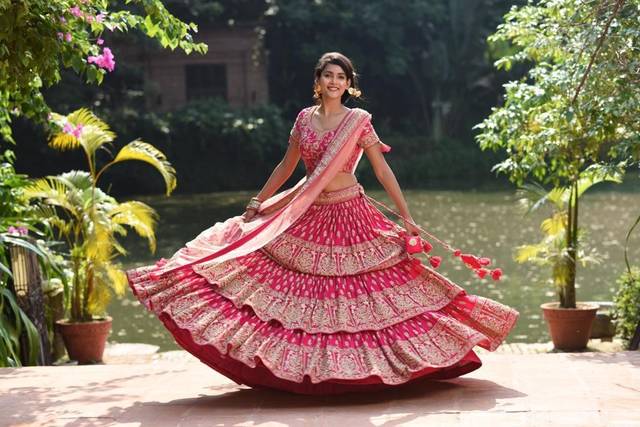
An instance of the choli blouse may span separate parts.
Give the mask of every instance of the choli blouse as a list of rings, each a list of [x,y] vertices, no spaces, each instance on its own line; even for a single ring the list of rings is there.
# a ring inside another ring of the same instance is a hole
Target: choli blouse
[[[308,174],[313,171],[333,137],[338,126],[331,130],[322,132],[316,130],[311,122],[311,112],[314,107],[307,107],[299,112],[290,133],[289,144],[297,142],[301,156]],[[382,152],[387,152],[391,150],[391,147],[381,141],[374,129],[369,119],[364,126],[353,153],[340,171],[350,173],[355,169],[355,165],[359,158],[362,150],[379,143]]]

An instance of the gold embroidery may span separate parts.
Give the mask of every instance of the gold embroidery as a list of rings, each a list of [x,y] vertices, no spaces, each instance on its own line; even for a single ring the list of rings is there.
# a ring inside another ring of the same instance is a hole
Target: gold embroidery
[[[363,272],[381,269],[407,258],[407,253],[405,248],[397,235],[382,231],[380,236],[366,242],[353,244],[346,246],[322,245],[292,236],[285,232],[259,250],[264,253],[277,263],[289,269],[305,273],[324,276],[337,276],[358,274]]]
[[[181,327],[191,332],[195,342],[201,345],[213,345],[221,352],[251,367],[256,367],[256,357],[277,377],[299,382],[308,374],[313,383],[334,379],[354,380],[376,375],[388,384],[400,384],[410,379],[412,373],[428,367],[443,367],[450,366],[460,360],[477,344],[486,349],[489,341],[485,335],[450,317],[436,315],[432,327],[427,330],[411,320],[406,321],[406,327],[369,333],[362,336],[339,333],[334,335],[310,334],[300,331],[279,331],[280,327],[256,321],[246,315],[226,317],[218,308],[203,308],[198,302],[199,296],[170,303],[165,310]],[[506,324],[503,330],[510,330]]]
[[[193,272],[186,276],[171,275],[154,282],[149,275],[155,268],[151,266],[129,271],[130,285],[143,304],[158,315],[165,313],[181,328],[189,331],[197,345],[214,345],[222,354],[226,354],[250,367],[256,367],[257,357],[277,377],[299,382],[308,374],[313,383],[334,379],[354,380],[376,375],[388,384],[398,384],[408,381],[413,373],[428,367],[447,367],[462,359],[476,344],[491,351],[503,340],[514,325],[519,315],[514,309],[491,300],[463,294],[438,311],[426,312],[392,326],[376,331],[367,330],[355,333],[341,332],[330,334],[305,332],[299,329],[288,330],[274,322],[262,322],[249,307],[237,308],[212,288],[203,286],[202,279]],[[455,318],[446,313],[465,313],[464,307],[477,299],[473,316]],[[489,331],[491,336],[477,330],[476,325]],[[492,319],[489,323],[481,324],[486,317]]]
[[[247,265],[235,260],[230,260],[206,271],[198,272],[210,283],[216,285],[215,290],[238,307],[248,305],[264,321],[277,320],[288,329],[298,328],[310,333],[323,332],[374,330],[381,329],[407,319],[423,312],[440,309],[456,297],[463,289],[443,276],[425,268],[413,279],[407,279],[395,274],[393,285],[376,291],[363,289],[361,294],[350,297],[336,293],[336,289],[328,288],[314,281],[303,282],[305,275],[292,272],[283,277],[285,285],[272,286],[268,283],[269,277],[255,275],[248,271],[250,266],[260,262],[253,260],[244,260]],[[363,283],[386,279],[374,273],[362,278]],[[398,265],[409,271],[413,260]],[[300,289],[305,287],[313,291],[300,295]],[[327,294],[326,298],[319,297],[323,292]]]

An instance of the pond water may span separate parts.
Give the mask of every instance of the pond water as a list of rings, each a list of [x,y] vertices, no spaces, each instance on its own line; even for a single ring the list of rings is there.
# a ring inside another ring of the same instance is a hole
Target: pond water
[[[516,246],[538,242],[541,238],[540,223],[548,214],[547,209],[525,216],[518,210],[514,189],[492,191],[470,190],[459,191],[425,190],[403,190],[413,217],[421,227],[440,239],[465,252],[492,258],[492,266],[501,267],[504,273],[500,281],[478,278],[456,258],[436,244],[432,253],[443,256],[443,261],[438,270],[471,293],[497,300],[513,307],[521,313],[520,320],[505,342],[545,342],[550,340],[539,305],[544,302],[556,300],[554,288],[549,282],[550,267],[516,263],[513,258]],[[625,185],[626,189],[601,185],[604,190],[593,189],[581,197],[580,214],[580,225],[586,232],[586,239],[601,255],[602,263],[586,267],[579,266],[577,274],[577,299],[581,301],[610,301],[617,290],[616,279],[624,270],[623,247],[626,234],[640,211],[640,193]],[[231,192],[168,197],[135,197],[156,209],[160,215],[157,231],[158,250],[151,255],[145,241],[131,233],[123,242],[131,254],[122,262],[126,268],[149,264],[162,257],[168,258],[188,241],[213,224],[243,212],[243,207],[254,192]],[[161,352],[180,348],[154,314],[145,310],[127,287],[126,297],[113,299],[108,310],[113,319],[113,328],[109,340],[119,342],[138,342],[159,345]],[[630,240],[630,260],[638,264],[640,260],[640,230]],[[394,207],[386,193],[378,187],[365,188],[366,193],[389,206]],[[423,262],[429,263],[424,255],[419,255]],[[389,214],[389,219],[398,220]]]

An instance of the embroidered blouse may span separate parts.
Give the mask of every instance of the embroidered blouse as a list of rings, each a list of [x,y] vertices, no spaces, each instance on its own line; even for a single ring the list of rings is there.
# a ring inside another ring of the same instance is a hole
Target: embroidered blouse
[[[317,164],[333,137],[337,128],[327,131],[320,131],[316,130],[311,122],[311,112],[314,107],[307,107],[299,112],[290,133],[289,144],[297,142],[301,156],[308,174],[314,170]],[[391,147],[383,143],[375,132],[370,120],[368,120],[363,129],[353,153],[340,171],[349,173],[353,172],[363,150],[376,144],[380,143],[380,151],[385,152],[391,151]]]

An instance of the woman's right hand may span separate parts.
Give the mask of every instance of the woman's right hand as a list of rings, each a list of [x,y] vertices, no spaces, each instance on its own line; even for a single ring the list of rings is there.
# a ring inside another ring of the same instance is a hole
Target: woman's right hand
[[[251,219],[257,215],[257,210],[253,209],[248,209],[243,213],[242,217],[244,222],[248,222],[252,220]]]

